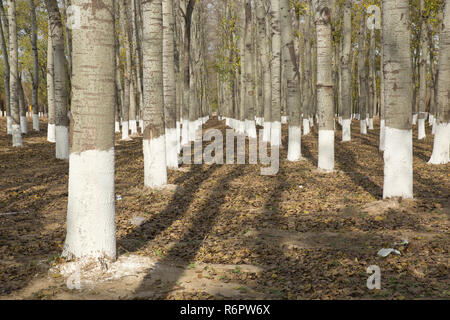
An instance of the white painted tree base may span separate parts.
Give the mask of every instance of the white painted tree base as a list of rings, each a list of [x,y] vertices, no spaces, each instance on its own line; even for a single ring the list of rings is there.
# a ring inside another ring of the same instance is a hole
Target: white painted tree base
[[[27,124],[27,120],[26,116],[20,116],[20,126],[22,134],[27,134],[28,132]]]
[[[309,119],[303,119],[303,135],[308,135],[310,132],[310,126]]]
[[[332,172],[334,169],[334,130],[319,130],[319,144],[318,165],[318,169],[328,172]]]
[[[283,124],[287,124],[288,118],[287,116],[281,116],[281,123]]]
[[[12,133],[12,125],[13,121],[11,116],[7,116],[7,134],[11,135]]]
[[[271,138],[271,123],[269,122],[264,122],[263,135],[263,142],[270,142]]]
[[[412,144],[412,130],[403,130],[385,126],[384,172],[383,198],[391,198],[396,197],[409,198],[413,198],[413,170],[412,161],[413,157]]]
[[[369,130],[373,130],[374,129],[373,124],[373,118],[368,118],[368,128]]]
[[[343,119],[342,122],[342,142],[346,142],[351,141],[351,119]]]
[[[282,141],[281,140],[281,122],[275,121],[276,122],[272,122],[270,126],[271,130],[271,135],[270,140],[271,146],[280,146]]]
[[[129,126],[131,133],[131,135],[136,135],[138,134],[137,127],[137,121],[135,120],[129,120]]]
[[[433,119],[432,130],[432,135],[435,135],[436,128],[436,124],[437,122],[436,118]]]
[[[421,118],[423,119],[418,119],[418,140],[421,140],[425,138],[426,137],[425,128],[425,119]]]
[[[360,133],[363,134],[367,134],[367,127],[366,120],[360,120]]]
[[[450,141],[450,123],[435,123],[435,134],[433,148],[432,156],[428,162],[430,164],[447,164],[450,160],[449,161]]]
[[[418,114],[413,114],[412,120],[412,124],[415,125],[417,124],[418,116]]]
[[[433,125],[434,121],[434,116],[433,114],[429,114],[428,123],[429,126]]]
[[[177,169],[178,167],[178,152],[177,133],[177,129],[175,128],[166,128],[165,130],[166,144],[166,157],[167,167],[170,169]]]
[[[16,124],[12,124],[12,143],[13,147],[21,147],[23,146],[22,135],[20,125]]]
[[[132,139],[129,136],[129,121],[123,121],[122,124],[122,138],[121,140],[125,141],[129,141]]]
[[[189,120],[182,120],[182,134],[181,145],[183,146],[189,144]]]
[[[56,126],[56,158],[64,160],[69,159],[69,128],[64,126]]]
[[[181,126],[180,121],[176,121],[176,131],[177,147],[177,154],[180,153],[181,149],[181,143],[180,139],[181,135]]]
[[[108,258],[115,261],[116,255],[115,210],[115,199],[114,176],[115,169],[114,150],[113,148],[108,151],[96,150],[90,150],[79,153],[71,153],[69,161],[69,186],[67,216],[67,233],[62,256],[71,259],[94,258]]]
[[[380,121],[380,138],[379,149],[380,151],[384,151],[385,147],[385,121],[386,120],[382,119]]]
[[[289,126],[288,131],[288,151],[287,160],[290,161],[297,161],[301,159],[301,127],[299,126]]]
[[[145,139],[143,141],[144,165],[144,183],[146,187],[153,188],[157,188],[167,184],[166,156],[165,143],[165,134],[151,140]]]
[[[38,114],[34,114],[34,112],[32,116],[33,125],[33,129],[34,131],[38,131],[38,132],[40,131],[40,127],[39,118]]]
[[[264,121],[262,117],[256,117],[256,124],[260,126],[263,126]]]
[[[119,133],[121,132],[120,127],[120,123],[121,122],[117,121],[115,123],[115,133]]]
[[[143,119],[139,119],[139,126],[141,130],[142,135],[144,132],[144,123]]]
[[[256,125],[254,120],[245,120],[246,128],[246,133],[249,138],[257,138]]]
[[[314,127],[314,122],[313,118],[309,118],[310,126],[311,128]]]
[[[55,124],[48,124],[47,137],[47,141],[52,142],[50,143],[55,143],[56,141],[56,129]]]

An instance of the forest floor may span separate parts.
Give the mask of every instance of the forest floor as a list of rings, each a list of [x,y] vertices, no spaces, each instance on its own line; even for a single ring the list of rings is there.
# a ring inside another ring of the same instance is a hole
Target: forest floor
[[[25,135],[23,149],[11,148],[11,137],[6,135],[6,118],[0,118],[0,299],[412,299],[450,299],[449,263],[450,165],[428,165],[433,143],[431,127],[427,126],[427,138],[418,142],[414,127],[414,200],[382,200],[383,172],[383,155],[378,150],[379,122],[375,119],[375,130],[368,130],[368,135],[360,135],[358,121],[352,123],[352,142],[341,143],[341,128],[337,123],[335,148],[336,172],[327,174],[317,172],[317,124],[310,135],[302,136],[302,153],[305,159],[298,162],[287,162],[287,126],[283,126],[283,147],[280,154],[280,170],[276,176],[260,176],[261,165],[183,165],[181,170],[168,172],[169,183],[176,185],[176,189],[157,191],[144,190],[143,179],[142,136],[125,143],[116,135],[116,194],[122,197],[116,204],[118,262],[99,270],[87,267],[79,277],[67,276],[74,267],[59,257],[63,247],[67,204],[68,162],[54,159],[54,145],[46,142],[46,123],[41,121],[42,132]],[[381,289],[369,290],[366,285],[369,275],[365,270],[372,265],[380,266],[381,273]],[[402,253],[381,257],[376,254],[382,248],[397,248]],[[225,130],[225,123],[212,118],[204,127]],[[407,239],[408,245],[398,244]]]

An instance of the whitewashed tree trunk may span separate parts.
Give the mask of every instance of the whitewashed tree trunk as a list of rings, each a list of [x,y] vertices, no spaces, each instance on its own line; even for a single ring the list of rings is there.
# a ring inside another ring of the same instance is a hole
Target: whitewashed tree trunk
[[[412,131],[412,73],[410,43],[410,32],[409,28],[410,20],[408,0],[383,1],[383,22],[384,62],[385,118],[385,133],[384,170],[383,198],[401,197],[408,198],[413,198]]]
[[[51,36],[50,25],[49,28],[48,36],[47,59],[47,91],[48,113],[48,118],[47,139],[49,142],[56,143],[55,114],[55,100],[54,77],[54,60],[52,40]]]
[[[115,96],[114,92],[115,70],[113,69],[115,56],[113,48],[114,44],[112,0],[103,0],[101,6],[94,0],[73,0],[73,5],[81,7],[82,21],[82,29],[73,29],[73,82],[71,143],[69,165],[69,185],[67,217],[67,234],[64,247],[63,257],[86,260],[104,258],[112,260],[116,258],[115,214],[114,159],[114,114]]]
[[[36,13],[36,9],[34,0],[30,0],[31,17],[32,31],[31,36],[31,40],[33,55],[33,64],[32,87],[32,106],[33,114],[32,118],[33,122],[33,130],[40,131],[39,114],[38,116],[39,110],[38,100],[39,78],[39,64],[38,60],[37,37],[37,30]]]
[[[290,161],[298,161],[301,157],[301,134],[300,111],[301,102],[300,101],[300,75],[297,56],[295,51],[294,42],[294,36],[292,26],[292,19],[290,15],[289,0],[281,0],[281,4],[280,8],[281,12],[281,28],[283,55],[283,62],[285,67],[285,71],[287,83],[287,101],[286,99],[289,123],[288,128],[288,154],[287,159]]]
[[[331,71],[332,67],[331,54],[332,56],[331,39],[331,22],[330,24],[331,14],[330,3],[326,0],[317,0],[315,4],[315,19],[317,39],[317,109],[319,125],[319,144],[318,169],[329,172],[334,170],[334,111],[333,84]]]
[[[2,44],[2,53],[4,65],[4,85],[6,105],[7,130],[8,135],[12,134],[12,121],[10,103],[10,69],[9,62],[7,45],[7,41],[9,41],[9,26],[7,29],[6,27],[8,24],[8,19],[5,13],[2,1],[0,1],[1,10],[0,33],[1,40]],[[6,37],[5,39],[4,29],[6,29]],[[5,25],[5,28],[2,26]]]
[[[257,138],[256,128],[255,121],[255,103],[254,105],[255,90],[253,78],[252,74],[252,70],[253,58],[254,52],[252,44],[252,13],[251,0],[245,0],[245,19],[244,23],[245,27],[244,36],[244,67],[243,71],[244,75],[244,84],[245,94],[244,98],[245,112],[245,132],[249,138]]]
[[[56,159],[69,159],[69,123],[67,115],[68,111],[67,104],[67,74],[66,57],[64,51],[64,40],[62,20],[57,1],[55,0],[46,0],[48,14],[49,18],[53,50],[54,74],[53,72],[54,80],[55,122],[56,154]]]
[[[174,60],[174,28],[173,5],[173,0],[163,0],[163,51],[164,101],[165,128],[166,146],[166,159],[168,168],[174,169],[178,168],[178,142],[176,124],[176,84]]]
[[[271,103],[272,99],[271,84],[270,55],[271,51],[270,42],[270,29],[265,7],[266,1],[256,1],[257,9],[258,31],[258,39],[261,51],[260,54],[262,74],[263,90],[264,119],[263,128],[264,126],[263,137],[263,142],[270,142],[271,124]]]
[[[126,61],[124,65],[124,82],[122,106],[122,140],[128,141],[132,139],[129,136],[130,124],[129,126],[130,118],[130,95],[131,67],[131,58],[129,52],[130,48],[128,35],[127,12],[127,2],[125,0],[121,0],[120,3],[119,18],[120,16],[120,28],[122,41],[121,45],[126,54]]]
[[[280,18],[281,16],[279,0],[271,0],[271,9],[270,13],[271,17],[272,39],[271,81],[272,86],[272,90],[271,133],[271,139],[270,141],[272,146],[277,146],[281,145],[281,72],[281,29]]]
[[[439,62],[437,82],[437,101],[436,110],[437,114],[432,127],[435,128],[433,152],[428,164],[445,164],[449,162],[450,128],[450,5],[447,0],[445,5],[439,47]]]
[[[342,127],[342,142],[351,141],[351,121],[352,99],[351,91],[352,75],[350,63],[351,45],[351,32],[352,28],[351,21],[351,16],[352,0],[345,0],[344,7],[344,15],[343,44],[341,60],[341,67],[342,73],[341,85]]]
[[[144,76],[143,80],[144,90],[144,135],[143,139],[144,165],[144,180],[145,186],[152,188],[161,187],[167,183],[166,157],[166,151],[164,125],[164,103],[163,80],[163,37],[162,0],[153,0],[155,1],[142,3],[144,27],[143,38],[143,64]]]
[[[9,52],[10,74],[10,102],[12,125],[12,143],[13,147],[23,147],[20,123],[19,96],[19,85],[18,62],[18,44],[17,35],[16,12],[16,1],[12,0],[8,0],[8,12],[9,34]]]
[[[425,126],[427,95],[427,61],[429,54],[427,36],[427,22],[425,18],[425,14],[424,10],[425,0],[420,0],[420,5],[421,17],[420,21],[421,25],[420,36],[420,40],[421,54],[419,60],[419,77],[420,81],[419,92],[419,98],[418,117],[417,121],[418,127],[418,139],[420,140],[426,138]]]

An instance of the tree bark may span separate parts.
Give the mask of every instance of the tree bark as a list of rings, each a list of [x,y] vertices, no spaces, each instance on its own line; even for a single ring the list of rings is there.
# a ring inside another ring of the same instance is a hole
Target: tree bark
[[[22,136],[20,124],[19,96],[18,51],[17,29],[16,18],[16,0],[8,0],[8,13],[9,35],[9,43],[10,81],[10,103],[12,123],[12,143],[13,147],[22,147]]]
[[[144,89],[144,134],[143,141],[144,163],[144,180],[145,186],[152,188],[160,187],[167,183],[165,132],[164,123],[164,103],[163,80],[163,23],[162,0],[155,0],[151,2],[144,2],[142,5],[144,25],[143,40],[143,61],[144,77],[143,81]]]
[[[383,18],[384,66],[385,113],[386,123],[385,132],[386,136],[384,156],[384,175],[383,198],[399,197],[408,198],[413,198],[412,136],[412,89],[412,77],[409,23],[410,25],[408,0],[383,1]]]
[[[163,66],[164,102],[165,127],[166,143],[166,159],[168,168],[174,169],[178,168],[178,156],[176,122],[176,84],[174,58],[174,27],[173,4],[173,0],[163,0]]]
[[[50,28],[53,48],[54,68],[54,88],[55,110],[55,127],[56,149],[56,159],[69,159],[69,129],[67,99],[67,74],[66,59],[64,49],[64,41],[62,20],[57,1],[55,0],[46,0],[47,9],[49,17]]]
[[[272,108],[271,117],[272,122],[271,125],[271,146],[277,146],[281,145],[281,83],[282,85],[281,76],[281,31],[280,18],[281,16],[279,0],[271,0],[271,13],[270,11],[271,19],[272,45],[271,75],[272,95],[271,110]]]
[[[433,151],[432,155],[428,163],[433,164],[445,164],[449,162],[450,129],[450,6],[447,0],[445,6],[440,37],[439,52],[439,63],[437,79],[436,117],[435,132]]]
[[[290,161],[298,161],[301,157],[301,136],[300,113],[301,100],[300,93],[300,82],[299,84],[300,75],[297,55],[295,51],[294,40],[294,36],[292,26],[292,19],[290,15],[289,0],[281,0],[281,4],[280,8],[281,12],[281,27],[282,43],[283,61],[287,83],[287,96],[286,100],[289,123],[288,134],[288,154],[287,159]]]
[[[67,217],[67,234],[62,257],[81,259],[116,259],[115,209],[114,164],[114,113],[115,99],[114,88],[115,70],[113,69],[115,56],[113,48],[114,42],[112,0],[103,0],[101,6],[94,0],[73,0],[73,5],[80,7],[83,17],[81,29],[73,29],[73,64],[72,115],[70,132],[69,185]]]
[[[330,172],[334,170],[334,101],[332,73],[332,64],[331,57],[332,53],[331,42],[331,11],[329,1],[325,0],[317,0],[315,8],[315,18],[317,41],[317,107],[319,130],[319,144],[318,169]]]
[[[39,107],[38,100],[39,78],[39,63],[38,59],[37,38],[37,30],[36,13],[36,9],[34,0],[30,0],[31,17],[32,31],[31,36],[31,40],[33,55],[33,65],[32,88],[32,99],[33,121],[33,130],[38,131],[40,130],[39,123]]]

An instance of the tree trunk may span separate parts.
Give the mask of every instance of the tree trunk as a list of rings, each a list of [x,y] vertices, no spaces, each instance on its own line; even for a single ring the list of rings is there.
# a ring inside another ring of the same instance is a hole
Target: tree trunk
[[[256,6],[257,4],[258,33],[258,40],[260,44],[261,51],[260,54],[262,74],[263,94],[264,121],[263,142],[270,142],[271,128],[271,115],[272,107],[271,109],[272,99],[271,83],[270,54],[270,36],[271,32],[269,26],[268,16],[266,13],[266,7],[267,1],[257,1]]]
[[[386,124],[385,131],[386,138],[384,156],[384,175],[383,198],[399,197],[408,198],[413,198],[412,136],[411,116],[412,112],[412,77],[409,23],[410,25],[408,0],[383,1],[383,22],[384,62],[385,117]]]
[[[124,65],[124,82],[122,110],[122,140],[128,141],[131,140],[129,136],[129,132],[130,126],[129,122],[130,120],[130,95],[131,67],[130,45],[129,44],[128,32],[127,13],[126,15],[127,7],[127,3],[125,0],[121,0],[120,3],[119,15],[122,40],[122,47],[126,52],[126,61]]]
[[[445,5],[441,31],[439,49],[439,63],[437,79],[436,117],[434,142],[432,155],[428,163],[433,164],[445,164],[449,162],[450,129],[450,47],[450,6],[447,0]]]
[[[425,125],[427,97],[427,61],[429,54],[427,36],[427,20],[425,16],[425,11],[424,4],[425,0],[420,0],[421,25],[420,36],[420,43],[421,53],[419,57],[419,83],[420,81],[419,90],[418,125],[418,139],[420,140],[426,137],[425,129]],[[441,46],[439,49],[442,50]]]
[[[20,123],[19,96],[18,57],[18,42],[17,35],[16,12],[16,0],[8,0],[8,13],[9,35],[9,51],[10,73],[10,103],[12,122],[12,141],[13,147],[23,147]]]
[[[360,24],[359,40],[358,47],[358,63],[359,85],[359,96],[358,100],[359,102],[360,126],[360,130],[361,134],[367,134],[367,120],[366,122],[368,96],[366,72],[366,38],[365,40],[366,31],[365,16],[363,12],[362,14]]]
[[[144,165],[144,180],[145,186],[152,188],[160,187],[166,184],[167,180],[164,119],[163,66],[163,27],[162,0],[155,0],[151,2],[144,2],[142,5],[144,25],[143,40],[143,61],[144,77],[143,81],[144,89],[144,135],[143,139]]]
[[[300,114],[301,99],[300,94],[300,82],[299,84],[300,75],[297,56],[295,51],[294,40],[294,36],[292,26],[292,19],[290,15],[289,0],[281,0],[281,4],[280,8],[281,12],[281,26],[283,61],[287,83],[287,99],[286,99],[288,119],[289,119],[288,138],[288,152],[287,159],[290,161],[298,161],[301,157],[301,137]]]
[[[163,60],[164,105],[165,125],[166,147],[166,159],[168,168],[174,169],[178,168],[178,142],[176,127],[176,83],[174,59],[174,28],[173,5],[173,0],[163,0]]]
[[[55,110],[55,127],[56,149],[56,159],[69,159],[69,129],[67,101],[67,76],[66,59],[64,49],[64,43],[63,28],[60,11],[59,10],[57,0],[46,0],[47,9],[48,13],[53,47],[54,69],[54,88]]]
[[[343,40],[343,47],[341,59],[341,69],[342,71],[341,86],[342,128],[342,142],[351,141],[351,121],[352,99],[351,90],[352,78],[350,62],[351,46],[351,33],[352,29],[351,20],[351,16],[352,0],[345,0],[344,9],[344,14],[343,21],[344,19]]]
[[[47,91],[48,113],[48,118],[47,141],[54,143],[56,142],[55,123],[55,98],[54,75],[54,60],[52,40],[50,29],[50,23],[49,26],[48,38],[47,57]]]
[[[18,82],[18,90],[19,104],[20,122],[21,132],[24,136],[28,133],[27,122],[26,111],[27,113],[27,105],[26,103],[22,85],[22,81],[19,73]]]
[[[115,215],[114,158],[114,109],[115,103],[114,86],[115,72],[113,68],[115,56],[113,48],[114,42],[112,0],[103,0],[101,6],[94,0],[73,0],[73,4],[81,8],[83,17],[81,29],[73,29],[73,65],[72,114],[70,134],[69,183],[67,218],[67,234],[62,257],[73,258],[94,259],[105,258],[114,260],[116,255]]]
[[[33,65],[32,88],[32,99],[33,121],[33,130],[38,131],[40,130],[39,121],[39,107],[38,100],[39,78],[39,64],[38,60],[37,37],[37,32],[36,11],[35,4],[34,0],[30,0],[31,16],[32,29],[31,40],[33,55]]]
[[[252,73],[252,69],[254,52],[252,44],[252,9],[250,0],[245,0],[245,13],[244,52],[244,66],[243,73],[244,71],[245,104],[246,111],[245,126],[245,131],[249,138],[257,138],[256,128],[255,123],[255,105],[254,101],[255,93],[254,79]]]
[[[311,20],[310,15],[311,1],[309,0],[308,3],[308,8],[305,14],[304,25],[304,45],[305,49],[304,54],[304,73],[303,78],[304,88],[302,94],[302,109],[304,114],[303,127],[303,134],[306,135],[310,133],[310,128],[312,113],[313,102],[312,83],[313,79],[312,72],[312,60],[311,39],[312,35],[311,28]]]
[[[7,134],[12,134],[12,121],[10,103],[10,69],[8,56],[7,41],[9,41],[9,26],[7,29],[6,26],[10,24],[8,24],[7,17],[5,14],[3,4],[0,0],[1,12],[1,16],[0,27],[2,46],[2,53],[4,64],[4,83],[6,106],[7,128]],[[6,38],[5,40],[4,29],[6,29]],[[3,27],[5,24],[5,28]]]
[[[271,146],[277,146],[281,145],[281,79],[281,31],[280,18],[281,16],[279,0],[271,0],[271,21],[272,43],[271,83],[272,87],[271,118],[272,121],[271,126]]]

